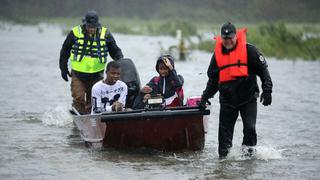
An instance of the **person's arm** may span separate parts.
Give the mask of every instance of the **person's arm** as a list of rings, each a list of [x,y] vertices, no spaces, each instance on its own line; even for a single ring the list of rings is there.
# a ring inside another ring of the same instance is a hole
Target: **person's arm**
[[[110,31],[109,30],[106,34],[106,41],[110,56],[113,58],[111,59],[118,60],[123,58],[123,55],[121,49],[118,47],[114,38]]]
[[[151,96],[150,92],[151,94],[153,90],[149,85],[149,83],[152,83],[153,85],[153,78],[151,81],[140,90],[138,96],[135,98],[134,103],[132,108],[135,109],[144,109],[146,105],[148,100]]]
[[[93,86],[92,91],[92,105],[91,114],[95,114],[100,113],[105,111],[105,109],[102,105],[101,99],[102,101],[101,93],[99,92],[101,92],[99,88],[97,87],[99,86]]]
[[[132,107],[132,109],[143,109],[146,105],[148,103],[144,102],[144,99],[145,93],[141,92],[139,92],[138,96],[135,98],[134,103]]]
[[[68,60],[70,56],[70,52],[73,44],[74,42],[74,35],[72,31],[67,35],[67,36],[64,42],[60,51],[59,66],[61,70],[63,70],[68,67],[67,66]]]
[[[123,91],[121,92],[120,97],[118,100],[118,102],[120,102],[123,106],[124,108],[126,104],[126,100],[128,91],[127,85],[124,83],[123,87]]]
[[[155,84],[155,80],[156,82],[155,78],[161,78],[157,76],[155,76],[145,85],[148,86],[152,89],[151,90],[150,94],[154,95],[161,94],[160,90],[157,84]],[[159,85],[159,82],[158,83]]]
[[[70,56],[70,51],[74,42],[74,36],[72,30],[67,36],[64,42],[60,51],[59,65],[60,71],[61,69],[61,74],[62,78],[66,81],[68,81],[68,76],[70,77],[71,75],[68,69],[68,60]]]
[[[254,73],[258,75],[262,83],[262,91],[263,91],[260,97],[260,101],[261,101],[263,105],[267,106],[271,104],[272,100],[272,95],[271,97],[273,85],[272,80],[270,74],[268,70],[268,65],[263,55],[261,54],[257,48],[252,45],[248,44],[247,46],[249,58],[248,56],[248,64],[250,68]]]
[[[182,77],[180,74],[180,77],[178,76],[176,71],[170,61],[167,57],[164,57],[163,60],[164,64],[169,68],[169,73],[168,77],[171,81],[172,85],[175,89],[181,88],[183,83]]]
[[[106,111],[109,112],[113,111],[115,112],[122,111],[125,106],[126,102],[126,99],[128,91],[127,85],[125,83],[121,83],[118,89],[119,90],[119,94],[116,94],[113,98],[113,102],[109,102],[113,104],[110,104],[110,106],[106,106]]]
[[[263,92],[272,93],[272,89],[273,85],[271,77],[268,69],[268,65],[267,62],[262,54],[257,48],[252,45],[248,44],[247,47],[249,56],[248,61],[249,66],[252,66],[252,70],[258,75],[262,83],[262,88]]]
[[[177,88],[181,88],[183,83],[182,82],[182,81],[177,74],[176,70],[174,69],[172,69],[169,73],[169,77],[172,81],[172,85],[177,89]]]
[[[211,98],[215,95],[218,90],[218,84],[219,74],[219,70],[216,61],[214,53],[212,57],[207,72],[208,79],[207,84],[205,89],[203,92],[202,96],[202,100],[206,101],[207,100]]]

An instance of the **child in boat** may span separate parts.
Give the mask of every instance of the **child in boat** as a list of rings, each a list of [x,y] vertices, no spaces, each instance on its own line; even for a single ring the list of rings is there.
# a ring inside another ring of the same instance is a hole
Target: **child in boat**
[[[183,78],[181,75],[177,75],[177,73],[174,67],[174,60],[172,56],[168,55],[164,55],[159,57],[156,63],[156,70],[160,75],[152,78],[147,85],[142,88],[140,93],[134,102],[133,109],[141,109],[145,107],[149,98],[153,96],[159,95],[163,97],[165,101],[164,104],[167,107],[174,107],[183,105],[183,98],[184,98],[182,86],[183,86]]]
[[[120,80],[120,68],[119,64],[115,61],[110,61],[107,65],[105,73],[106,73],[106,77],[105,79],[98,82],[93,86],[92,91],[92,107],[91,114],[95,114],[103,112],[108,112],[115,111],[113,112],[123,111],[123,110],[125,106],[128,89],[126,84]]]

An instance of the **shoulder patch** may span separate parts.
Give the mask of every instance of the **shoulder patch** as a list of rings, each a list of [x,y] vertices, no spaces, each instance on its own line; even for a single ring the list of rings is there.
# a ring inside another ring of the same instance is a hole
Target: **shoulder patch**
[[[261,62],[265,62],[265,58],[261,55],[260,54],[259,58]]]

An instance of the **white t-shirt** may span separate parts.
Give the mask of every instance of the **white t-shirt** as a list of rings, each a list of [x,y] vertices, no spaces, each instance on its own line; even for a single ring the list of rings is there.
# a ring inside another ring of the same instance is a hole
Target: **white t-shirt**
[[[105,108],[105,111],[110,112],[112,111],[112,106],[113,102],[117,101],[121,103],[125,106],[127,93],[128,92],[127,87],[127,85],[123,82],[119,80],[113,85],[109,85],[107,84],[102,81],[97,82],[92,88],[92,105],[91,114],[95,114],[94,111],[97,108]]]

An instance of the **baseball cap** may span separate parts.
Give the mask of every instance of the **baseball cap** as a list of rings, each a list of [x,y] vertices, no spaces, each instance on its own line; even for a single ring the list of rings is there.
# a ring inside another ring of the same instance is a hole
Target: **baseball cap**
[[[89,27],[98,27],[100,25],[98,16],[96,11],[88,11],[85,16],[84,21],[83,19],[83,23]]]
[[[232,23],[228,22],[224,24],[223,24],[221,28],[221,37],[224,38],[233,38],[236,34],[236,28]]]

